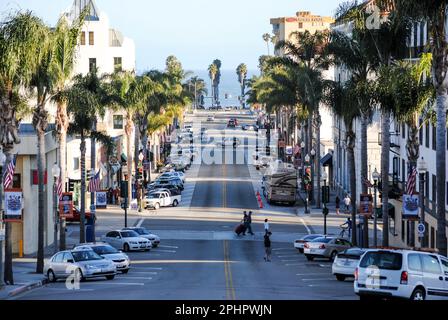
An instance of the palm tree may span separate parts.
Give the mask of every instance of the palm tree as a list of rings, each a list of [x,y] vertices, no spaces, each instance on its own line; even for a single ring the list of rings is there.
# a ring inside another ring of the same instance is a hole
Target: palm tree
[[[436,183],[437,241],[437,247],[441,255],[447,255],[446,218],[445,202],[446,188],[446,124],[447,118],[446,109],[446,105],[448,98],[448,65],[446,62],[447,34],[445,13],[448,2],[445,0],[440,1],[422,0],[394,0],[395,11],[399,19],[406,21],[410,18],[416,22],[426,21],[430,38],[429,47],[433,57],[432,73],[431,71],[433,85],[436,93],[436,113],[437,117],[436,136]]]
[[[263,41],[265,41],[267,46],[268,56],[270,56],[270,52],[269,43],[271,39],[271,35],[269,33],[265,33],[262,35]]]
[[[86,242],[85,233],[85,206],[86,184],[86,169],[85,165],[86,155],[86,138],[98,140],[108,148],[113,144],[112,140],[107,134],[96,131],[93,125],[98,117],[103,118],[106,112],[106,106],[102,101],[104,96],[101,88],[101,84],[100,80],[97,76],[96,72],[92,72],[85,76],[79,75],[75,76],[73,86],[66,92],[67,108],[68,113],[73,118],[68,129],[68,134],[79,136],[81,141],[80,145],[81,157],[81,193],[80,216],[80,243]]]
[[[47,29],[42,21],[30,12],[18,12],[17,14],[6,19],[0,26],[0,98],[1,103],[0,122],[0,143],[7,159],[5,166],[13,160],[11,152],[14,145],[21,143],[18,134],[19,121],[17,114],[25,105],[24,98],[20,90],[25,87],[28,88],[35,72],[40,62],[42,41],[47,36]],[[4,279],[7,284],[14,284],[12,265],[11,226],[10,222],[6,222],[5,227],[5,260]]]
[[[215,87],[214,85],[218,70],[217,66],[215,64],[211,64],[208,69],[209,75],[211,81],[212,99],[212,107],[214,106],[215,98]]]
[[[247,72],[247,66],[243,63],[239,65],[238,66],[236,70],[236,71],[241,88],[241,99],[242,107],[245,108],[245,101],[244,103],[245,95],[245,91]]]
[[[208,92],[206,85],[204,80],[196,76],[194,76],[188,80],[186,84],[186,88],[194,98],[194,107],[197,108],[197,107],[200,102],[201,96],[206,95]]]
[[[222,64],[220,60],[219,59],[215,59],[212,63],[216,66],[217,70],[214,80],[214,92],[213,90],[214,98],[215,102],[219,105],[220,98],[219,95],[219,88],[221,77],[221,66]]]

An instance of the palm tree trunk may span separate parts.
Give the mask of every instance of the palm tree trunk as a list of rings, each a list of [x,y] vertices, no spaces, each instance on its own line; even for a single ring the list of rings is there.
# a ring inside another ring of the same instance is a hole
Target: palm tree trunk
[[[136,195],[137,197],[138,207],[140,210],[140,204],[141,200],[139,196],[139,193],[138,188],[140,188],[140,186],[138,182],[139,168],[138,169],[139,161],[139,154],[140,148],[139,150],[140,134],[138,120],[135,122],[135,126],[134,131],[135,132],[134,137],[134,151],[135,181]]]
[[[65,192],[66,188],[66,149],[67,131],[69,123],[68,119],[67,110],[67,106],[66,102],[58,102],[57,107],[56,121],[58,133],[59,143],[59,153],[58,158],[60,162],[59,164],[61,172],[60,173],[62,184],[62,191]]]
[[[92,175],[95,175],[96,173],[96,140],[92,135],[90,139],[91,141],[91,165]],[[90,202],[91,206],[94,206],[95,204],[95,193],[93,192],[91,192],[91,197]],[[96,119],[93,123],[92,130],[94,132],[96,131],[97,123]]]
[[[388,214],[389,204],[389,169],[390,161],[389,157],[390,149],[390,110],[383,110],[382,115],[381,138],[382,142],[381,151],[381,158],[382,198],[382,205],[383,227],[383,234],[382,245],[387,247],[389,244],[389,218]]]
[[[317,109],[316,114],[316,154],[315,159],[316,159],[315,163],[317,170],[316,169],[317,185],[317,199],[316,197],[317,208],[321,208],[321,174],[320,153],[320,137],[321,117],[319,112]]]
[[[81,200],[80,207],[80,243],[85,243],[86,240],[85,235],[85,206],[86,184],[86,166],[85,162],[86,152],[86,145],[84,133],[82,131],[81,136],[81,142],[80,146],[81,158],[81,189],[80,202]]]
[[[351,241],[354,246],[358,246],[357,240],[356,225],[356,216],[357,212],[356,199],[356,172],[354,151],[355,143],[355,133],[351,130],[347,134],[347,164],[349,172],[350,195],[351,201],[351,212],[352,228]],[[351,128],[351,126],[347,127]]]
[[[4,273],[4,282],[9,285],[14,285],[13,270],[12,257],[13,259],[12,252],[12,222],[5,222],[5,250]],[[8,165],[12,160],[12,155],[11,153],[13,146],[9,144],[7,145],[3,145],[3,151],[6,157],[5,167],[6,169]],[[3,177],[1,180],[3,181]]]
[[[437,248],[441,255],[447,256],[446,220],[446,211],[445,207],[446,197],[446,152],[446,137],[447,105],[448,96],[446,88],[439,88],[437,93],[436,112],[437,116],[436,137],[436,173],[437,171],[436,180],[436,192],[437,206],[436,210],[437,214],[437,241]]]
[[[367,148],[368,150],[367,141],[368,119],[366,112],[361,112],[361,124],[360,133],[361,137],[360,141],[361,161],[361,189],[361,193],[366,194],[368,193],[367,186],[363,181],[364,178],[370,180],[370,177],[368,175],[368,159]],[[364,249],[369,247],[369,237],[368,220],[366,217],[363,221],[363,245]]]
[[[128,196],[127,203],[129,207],[131,202],[132,196],[132,164],[131,143],[131,137],[133,125],[132,118],[132,114],[131,116],[128,112],[127,117],[127,121],[126,125],[125,130],[127,141],[126,146],[127,144],[127,162],[128,180],[127,178],[128,184]]]

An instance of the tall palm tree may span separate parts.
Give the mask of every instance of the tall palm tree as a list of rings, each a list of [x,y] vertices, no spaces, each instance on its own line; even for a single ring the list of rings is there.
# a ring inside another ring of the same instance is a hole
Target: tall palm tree
[[[237,66],[236,72],[238,77],[238,82],[240,83],[241,89],[241,103],[243,108],[245,108],[245,101],[244,103],[245,95],[245,91],[247,72],[247,66],[243,63]]]
[[[113,145],[112,139],[107,134],[96,131],[93,125],[98,117],[103,118],[106,112],[106,105],[102,103],[103,95],[100,79],[97,76],[96,72],[92,72],[85,76],[78,75],[73,79],[74,83],[72,87],[66,92],[67,108],[68,113],[73,118],[68,129],[68,134],[79,136],[81,141],[80,145],[81,157],[81,193],[80,216],[80,243],[86,242],[85,233],[85,206],[86,184],[86,169],[85,165],[86,155],[86,139],[88,138],[97,140],[107,146]]]
[[[448,65],[446,62],[446,54],[448,45],[446,23],[446,8],[448,1],[444,0],[437,1],[425,0],[394,0],[395,11],[399,19],[406,20],[410,17],[413,22],[426,22],[430,40],[429,47],[433,57],[433,61],[431,74],[432,81],[436,94],[436,113],[437,117],[436,136],[436,184],[437,240],[437,248],[442,255],[447,255],[446,218],[445,202],[446,188],[446,131],[448,90]]]
[[[188,80],[186,84],[186,88],[194,98],[194,106],[196,109],[199,103],[200,105],[201,97],[201,96],[206,95],[208,92],[206,85],[204,80],[196,76],[194,76]]]
[[[219,59],[215,59],[213,62],[213,63],[216,67],[217,70],[216,75],[214,79],[214,89],[213,93],[214,95],[214,99],[217,104],[219,104],[220,99],[219,94],[219,88],[221,77],[221,68],[222,64],[220,60]]]
[[[209,75],[211,82],[211,87],[212,93],[211,91],[212,97],[212,107],[214,106],[215,98],[215,84],[214,86],[215,81],[218,71],[218,69],[216,65],[212,63],[209,67],[208,69]]]
[[[267,46],[268,57],[269,55],[270,57],[270,52],[269,43],[271,39],[271,35],[268,33],[264,33],[262,36],[263,41],[265,41]]]
[[[29,87],[32,77],[36,70],[40,62],[42,41],[46,37],[47,29],[42,21],[30,12],[19,12],[13,16],[8,17],[0,26],[0,101],[1,105],[0,112],[0,143],[7,159],[5,166],[13,160],[11,152],[15,143],[19,145],[20,141],[18,134],[19,121],[17,114],[25,105],[21,89]],[[6,222],[5,227],[5,258],[4,279],[7,284],[14,284],[12,265],[11,226],[10,222]]]

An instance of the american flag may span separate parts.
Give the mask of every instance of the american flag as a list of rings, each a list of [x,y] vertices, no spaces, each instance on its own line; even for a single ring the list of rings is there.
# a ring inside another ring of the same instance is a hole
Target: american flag
[[[95,192],[99,190],[100,190],[100,171],[99,169],[98,173],[94,174],[96,175],[90,179],[88,187],[88,192]]]
[[[363,182],[367,187],[368,188],[373,188],[374,186],[367,178],[363,177],[362,180],[363,178]]]
[[[15,156],[14,154],[12,161],[10,161],[4,174],[4,189],[8,189],[12,184],[15,170],[17,154]]]
[[[56,191],[59,199],[60,200],[62,199],[62,195],[63,191],[62,186],[62,179],[60,175],[57,180],[57,187]]]
[[[416,189],[416,182],[417,170],[415,166],[410,165],[409,168],[409,172],[408,179],[406,187],[406,194],[408,195],[412,195],[415,193]]]

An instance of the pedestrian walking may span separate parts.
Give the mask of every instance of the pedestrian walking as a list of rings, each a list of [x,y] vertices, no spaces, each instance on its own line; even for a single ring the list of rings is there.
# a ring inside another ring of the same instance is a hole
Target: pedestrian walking
[[[266,232],[266,233],[264,236],[264,241],[265,253],[264,260],[268,262],[272,261],[271,260],[271,251],[272,253],[271,244],[270,236],[272,233],[270,232]]]
[[[245,235],[248,228],[249,223],[248,220],[248,216],[246,211],[243,211],[244,215],[242,221],[243,226],[244,224],[244,228],[243,235]]]
[[[339,215],[340,205],[340,198],[337,196],[336,195],[335,202],[336,210],[336,214]]]
[[[347,193],[345,199],[344,197],[345,211],[347,213],[349,213],[350,209],[350,206],[351,200],[348,194]]]
[[[265,219],[264,222],[264,227],[265,233],[266,235],[269,231],[270,233],[268,219]]]
[[[247,216],[247,229],[249,234],[254,235],[254,233],[253,233],[251,225],[252,221],[252,211],[249,211],[249,212]]]

